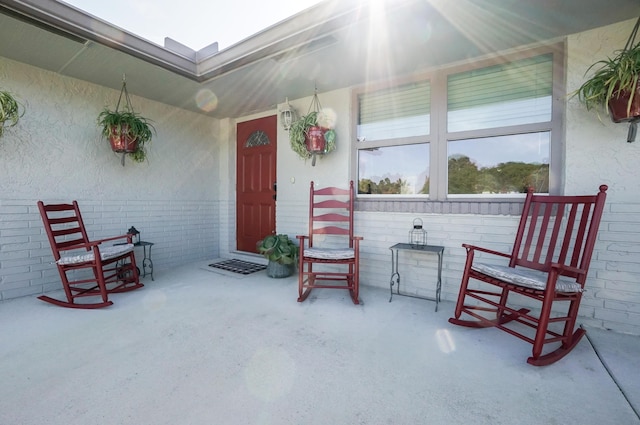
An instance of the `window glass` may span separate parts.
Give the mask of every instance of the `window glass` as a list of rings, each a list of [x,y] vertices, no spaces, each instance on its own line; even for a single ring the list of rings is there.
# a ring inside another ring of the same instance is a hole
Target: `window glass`
[[[354,118],[357,141],[353,145],[359,185],[358,193],[363,200],[386,196],[390,198],[413,197],[441,201],[469,198],[517,198],[530,186],[538,193],[555,193],[559,190],[562,165],[561,133],[563,113],[559,100],[565,93],[561,72],[564,68],[563,46],[558,45],[514,54],[511,61],[497,64],[468,64],[430,70],[421,80],[381,90],[357,92]]]
[[[394,139],[429,134],[430,114],[430,87],[429,82],[419,82],[405,85],[391,89],[362,94],[358,98],[358,115],[357,140],[361,142],[388,139]]]
[[[448,194],[509,194],[525,192],[528,187],[533,186],[536,193],[549,193],[549,176],[550,132],[545,132],[533,133],[451,141],[448,142]]]
[[[465,131],[551,121],[552,89],[552,55],[549,54],[452,75],[448,77],[448,132]]]
[[[358,150],[358,194],[397,194],[416,195],[429,193],[429,143],[372,148]]]

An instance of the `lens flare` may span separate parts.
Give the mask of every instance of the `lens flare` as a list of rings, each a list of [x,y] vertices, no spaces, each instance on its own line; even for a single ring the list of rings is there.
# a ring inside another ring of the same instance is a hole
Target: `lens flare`
[[[439,349],[444,353],[448,354],[452,352],[456,349],[454,341],[449,331],[445,329],[439,329],[436,333],[436,338]]]
[[[156,311],[164,307],[167,301],[167,295],[162,291],[156,290],[152,290],[147,292],[143,300],[143,305],[146,310],[151,311]]]
[[[258,398],[265,401],[273,401],[289,393],[293,385],[296,367],[295,362],[291,357],[284,349],[275,347],[269,347],[258,349],[251,359],[245,370],[245,380],[249,391]]]
[[[215,93],[208,89],[202,89],[197,92],[195,99],[196,104],[200,109],[206,112],[210,112],[216,109],[218,105],[218,99]]]

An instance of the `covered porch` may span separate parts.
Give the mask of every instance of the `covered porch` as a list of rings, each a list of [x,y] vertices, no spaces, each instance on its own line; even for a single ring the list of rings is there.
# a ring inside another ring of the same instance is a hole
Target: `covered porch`
[[[155,281],[146,276],[144,289],[113,296],[114,306],[96,311],[65,309],[43,303],[31,296],[1,302],[0,317],[3,329],[0,350],[0,424],[85,424],[89,423],[148,424],[403,424],[514,424],[571,423],[594,424],[639,424],[640,385],[638,381],[640,337],[588,327],[587,336],[568,357],[548,367],[538,368],[525,363],[531,346],[495,329],[472,330],[448,324],[454,303],[443,300],[437,313],[432,302],[396,296],[390,303],[388,290],[367,286],[361,289],[362,304],[354,307],[346,291],[316,290],[305,303],[297,303],[297,278],[271,279],[263,271],[243,276],[209,268],[210,259],[155,273]]]

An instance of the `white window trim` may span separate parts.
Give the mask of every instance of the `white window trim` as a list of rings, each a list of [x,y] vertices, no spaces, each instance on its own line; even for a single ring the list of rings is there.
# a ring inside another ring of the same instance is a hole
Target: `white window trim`
[[[434,69],[428,72],[384,82],[354,88],[352,92],[352,112],[353,134],[357,134],[358,110],[358,96],[364,93],[393,87],[417,81],[430,80],[431,102],[431,135],[394,140],[391,145],[388,140],[380,140],[373,142],[359,142],[354,140],[352,144],[352,167],[354,181],[358,181],[358,148],[366,148],[412,144],[417,142],[430,144],[430,154],[429,175],[431,183],[429,195],[414,195],[409,197],[397,195],[358,195],[359,201],[394,200],[401,202],[421,200],[444,202],[450,201],[455,202],[503,202],[507,199],[520,200],[525,196],[519,194],[509,195],[447,195],[447,141],[517,133],[550,131],[550,161],[549,194],[561,194],[564,181],[564,145],[565,131],[564,122],[566,103],[566,41],[561,41],[546,45],[532,47],[495,55],[470,62]],[[553,53],[553,85],[551,122],[538,123],[451,133],[447,132],[447,76],[462,72],[549,53]]]

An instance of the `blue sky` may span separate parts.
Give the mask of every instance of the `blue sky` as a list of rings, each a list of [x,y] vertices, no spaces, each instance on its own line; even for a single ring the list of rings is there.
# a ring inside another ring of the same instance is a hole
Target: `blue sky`
[[[229,1],[177,0],[65,0],[65,2],[112,24],[160,45],[164,45],[164,38],[168,37],[196,51],[218,41],[220,51],[264,29],[320,2],[320,0],[233,0]]]

